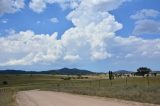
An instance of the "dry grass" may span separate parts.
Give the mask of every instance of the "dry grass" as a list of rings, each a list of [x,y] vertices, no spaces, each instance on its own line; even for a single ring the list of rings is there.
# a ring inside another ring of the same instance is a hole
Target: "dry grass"
[[[16,94],[15,90],[11,89],[0,89],[0,106],[16,106],[16,105],[15,92]]]

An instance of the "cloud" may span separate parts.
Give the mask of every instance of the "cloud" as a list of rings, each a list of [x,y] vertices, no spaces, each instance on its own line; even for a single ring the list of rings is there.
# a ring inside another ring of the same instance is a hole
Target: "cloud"
[[[71,20],[75,26],[75,27],[71,28],[65,32],[62,36],[60,40],[57,40],[56,37],[47,35],[37,35],[32,31],[20,32],[12,35],[11,38],[0,38],[4,40],[6,45],[1,45],[5,47],[2,47],[8,49],[3,51],[7,51],[9,54],[9,52],[14,51],[16,56],[15,55],[12,59],[8,56],[9,58],[4,60],[8,62],[6,62],[6,65],[10,63],[20,63],[27,64],[48,63],[50,64],[55,63],[61,61],[69,61],[74,60],[83,61],[88,60],[88,62],[99,60],[101,60],[112,57],[110,56],[112,55],[108,52],[107,47],[106,41],[113,37],[114,36],[116,31],[122,28],[122,26],[120,23],[116,22],[114,16],[113,16],[107,12],[107,10],[100,9],[95,9],[95,7],[100,7],[100,5],[103,5],[104,1],[100,2],[93,3],[89,1],[84,1],[80,4],[78,8],[75,9],[67,16],[69,20]],[[95,6],[86,6],[87,2],[92,3],[90,4]],[[86,8],[87,11],[85,13],[84,10]],[[21,54],[19,58],[19,53]],[[30,59],[25,59],[28,58],[31,57]],[[105,1],[108,2],[108,0]],[[115,9],[115,7],[112,8]],[[81,52],[84,51],[86,52]]]
[[[35,12],[39,13],[43,11],[46,7],[46,2],[45,4],[44,0],[33,0],[29,3],[29,7]]]
[[[160,34],[160,21],[158,21],[147,19],[142,20],[136,21],[135,26],[133,33],[133,34],[137,35],[146,34]]]
[[[130,0],[117,0],[119,1],[115,0],[31,0],[30,4],[29,2],[29,7],[35,12],[39,13],[43,12],[47,5],[48,4],[52,4],[56,3],[60,5],[62,9],[71,8],[69,9],[74,9],[78,7],[79,7],[80,4],[87,7],[87,8],[90,7],[95,7],[94,5],[96,5],[95,11],[96,10],[106,10],[108,11],[113,10],[119,7],[123,2],[128,1],[132,1]]]
[[[4,61],[8,61],[0,64],[3,65],[26,65],[35,64],[41,62],[42,64],[45,63],[50,63],[54,62],[58,59],[60,58],[61,54],[63,54],[61,49],[61,44],[58,43],[61,43],[57,40],[56,39],[57,34],[56,33],[52,35],[45,35],[43,34],[39,35],[33,34],[35,33],[31,31],[27,31],[25,32],[21,32],[13,34],[7,37],[1,37],[0,40],[2,43],[1,47],[3,48],[4,47],[3,51],[0,52],[0,57],[3,61],[3,56],[5,55]]]
[[[13,29],[6,29],[5,31],[8,35],[12,35],[16,33],[17,32]]]
[[[58,18],[54,17],[49,20],[53,23],[58,23],[59,22]]]
[[[65,57],[64,55],[64,60],[69,61],[76,61],[80,59],[79,55],[66,55]]]
[[[73,9],[76,8],[81,0],[31,0],[31,3],[30,1],[29,6],[34,12],[39,13],[43,12],[44,10],[47,6],[47,4],[53,4],[58,3],[61,7],[63,9],[69,8]]]
[[[160,34],[160,21],[158,20],[151,19],[151,18],[155,18],[159,16],[160,14],[160,12],[156,10],[150,9],[143,9],[139,11],[134,15],[131,15],[131,18],[136,20],[135,22],[135,26],[133,32],[134,35],[151,34]]]
[[[154,61],[158,61],[158,59],[160,56],[154,54],[157,53],[159,50],[160,52],[160,46],[159,48],[160,43],[160,39],[150,40],[145,40],[145,39],[133,36],[131,36],[127,38],[119,37],[115,37],[113,41],[111,42],[115,45],[111,46],[111,50],[113,50],[112,53],[112,57],[114,57],[115,61],[125,62],[123,63],[127,64],[127,60],[128,62],[129,60],[136,63],[133,64],[137,64],[137,60],[139,60],[138,64],[140,65],[141,64],[147,62],[153,62],[154,64]]]
[[[152,9],[143,9],[139,11],[138,10],[136,14],[129,16],[133,19],[138,20],[149,18],[156,18],[159,14],[160,16],[160,12],[156,10]]]
[[[21,10],[23,7],[24,9],[25,2],[24,4],[24,0],[0,0],[0,15],[2,15],[6,13],[14,13]]]
[[[78,36],[74,38],[73,35],[71,38],[67,37],[68,38],[57,39],[57,34],[55,33],[52,35],[46,35],[42,34],[38,35],[31,31],[24,31],[26,32],[21,32],[13,34],[7,37],[0,37],[0,41],[1,43],[0,47],[3,48],[0,52],[0,56],[1,60],[0,62],[0,66],[29,65],[50,65],[61,66],[63,63],[63,66],[69,66],[72,64],[80,64],[82,65],[91,64],[97,61],[104,60],[117,61],[122,61],[127,63],[129,60],[132,61],[137,61],[137,59],[143,61],[149,60],[152,61],[156,58],[156,59],[160,58],[160,39],[150,40],[145,40],[141,38],[133,36],[126,38],[114,35],[107,38],[103,42],[98,45],[95,43],[96,41],[89,38],[85,39],[86,38],[82,35],[78,37]],[[97,40],[99,36],[95,37]],[[82,33],[85,34],[87,33]]]
[[[1,19],[0,22],[4,24],[8,23],[8,19]]]
[[[124,2],[128,1],[130,0],[117,0],[119,1],[115,0],[82,0],[81,6],[86,6],[90,8],[94,8],[94,10],[105,11],[110,11],[116,9]]]

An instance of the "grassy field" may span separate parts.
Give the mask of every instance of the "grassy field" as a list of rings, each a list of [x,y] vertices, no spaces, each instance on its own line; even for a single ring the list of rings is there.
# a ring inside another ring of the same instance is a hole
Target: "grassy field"
[[[139,77],[130,77],[126,79],[127,78],[119,78],[112,80],[113,81],[108,80],[107,76],[102,75],[100,76],[84,76],[88,78],[86,79],[78,79],[74,76],[70,76],[70,77],[74,77],[74,79],[68,80],[63,80],[62,77],[69,77],[67,76],[46,75],[0,75],[0,88],[3,89],[3,90],[0,90],[0,104],[5,104],[1,106],[14,106],[15,99],[14,95],[15,91],[24,90],[37,89],[46,90],[57,91],[74,93],[79,94],[99,96],[114,98],[137,101],[142,102],[152,103],[156,104],[160,104],[160,76],[154,77],[150,77],[148,81],[147,78]],[[2,82],[7,80],[8,84],[4,85]],[[8,103],[10,105],[5,105]],[[4,91],[5,88],[6,91]]]

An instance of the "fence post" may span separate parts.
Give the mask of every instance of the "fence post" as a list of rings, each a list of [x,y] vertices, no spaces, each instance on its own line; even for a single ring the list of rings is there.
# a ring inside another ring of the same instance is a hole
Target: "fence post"
[[[126,87],[128,83],[128,80],[126,76],[126,82],[125,80],[126,83]]]
[[[147,83],[149,88],[149,83],[150,85],[149,80],[149,75],[147,73]]]
[[[110,83],[112,87],[112,80],[110,80]]]
[[[112,87],[112,79],[114,79],[113,72],[111,71],[109,71],[109,79]]]
[[[90,89],[92,86],[92,82],[90,80]]]

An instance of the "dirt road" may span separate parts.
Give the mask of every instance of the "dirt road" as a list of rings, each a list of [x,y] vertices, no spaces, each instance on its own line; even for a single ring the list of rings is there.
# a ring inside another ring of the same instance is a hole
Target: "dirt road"
[[[109,99],[97,97],[85,96],[81,95],[77,95],[65,93],[55,92],[47,91],[43,91],[34,90],[30,91],[22,91],[17,94],[16,101],[17,99],[18,106],[156,106],[154,105],[149,104],[145,104],[134,102],[126,101],[114,99]]]

